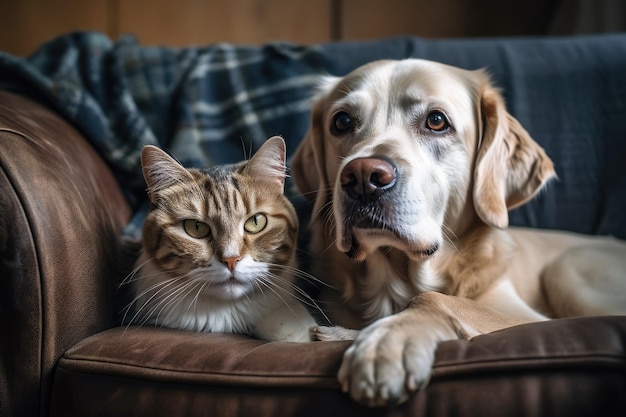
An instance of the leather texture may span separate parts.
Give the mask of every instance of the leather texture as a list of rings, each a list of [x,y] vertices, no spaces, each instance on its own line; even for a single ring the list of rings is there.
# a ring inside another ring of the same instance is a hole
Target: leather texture
[[[336,377],[342,354],[350,342],[270,343],[234,335],[208,334],[149,328],[114,328],[85,339],[63,354],[56,371],[52,407],[54,416],[105,415],[130,415],[173,416],[193,415],[318,416],[366,415],[459,416],[619,415],[626,408],[626,340],[626,321],[621,316],[556,320],[513,328],[475,338],[471,341],[450,341],[440,345],[429,386],[400,407],[369,409],[358,406],[340,392]]]
[[[0,416],[24,416],[37,415],[47,409],[54,366],[63,352],[82,339],[114,324],[113,297],[114,288],[109,282],[114,266],[117,237],[130,216],[130,210],[109,169],[79,133],[59,116],[43,106],[20,96],[0,91],[0,325],[3,330],[0,363]]]

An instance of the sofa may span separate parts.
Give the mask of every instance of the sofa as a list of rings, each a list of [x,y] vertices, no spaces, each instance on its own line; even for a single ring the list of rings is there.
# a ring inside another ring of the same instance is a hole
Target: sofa
[[[553,159],[559,177],[534,201],[511,212],[511,224],[626,237],[626,34],[552,38],[464,39],[436,40],[401,38],[304,46],[281,43],[256,46],[218,44],[185,48],[144,47],[132,40],[112,41],[97,33],[72,33],[54,40],[26,59],[0,54],[0,322],[0,415],[5,416],[384,416],[623,416],[626,411],[626,317],[578,317],[523,325],[464,341],[450,341],[439,344],[430,382],[403,405],[367,409],[341,392],[335,376],[348,342],[277,343],[238,335],[198,333],[145,326],[122,326],[120,321],[121,295],[116,283],[129,272],[122,253],[122,236],[136,237],[145,211],[146,196],[139,166],[139,149],[149,142],[169,149],[187,166],[238,161],[243,155],[242,147],[255,148],[268,136],[283,135],[291,155],[309,125],[308,101],[319,73],[342,74],[373,59],[419,57],[468,68],[486,68],[502,90],[510,110]],[[311,261],[306,252],[308,205],[291,186],[288,191],[301,217],[302,268]]]

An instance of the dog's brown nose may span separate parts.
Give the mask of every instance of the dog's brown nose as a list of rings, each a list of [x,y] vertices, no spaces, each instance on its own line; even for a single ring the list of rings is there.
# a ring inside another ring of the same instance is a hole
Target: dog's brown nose
[[[376,200],[386,191],[392,188],[396,182],[396,169],[394,165],[385,159],[375,158],[359,158],[352,161],[345,166],[340,176],[341,185],[344,190],[351,198],[360,200],[364,202],[371,202]]]

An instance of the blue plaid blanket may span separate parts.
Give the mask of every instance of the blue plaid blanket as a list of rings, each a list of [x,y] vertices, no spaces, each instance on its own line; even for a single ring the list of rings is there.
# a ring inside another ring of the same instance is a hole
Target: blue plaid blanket
[[[0,88],[17,91],[46,101],[80,130],[112,168],[133,205],[145,198],[145,187],[140,169],[139,152],[143,145],[154,144],[168,149],[186,166],[203,166],[240,160],[252,148],[256,149],[262,141],[273,135],[282,135],[293,142],[305,132],[293,130],[293,126],[305,129],[308,122],[309,96],[322,67],[317,63],[320,48],[280,44],[269,45],[262,48],[217,44],[204,48],[173,49],[158,47],[141,47],[131,38],[124,38],[115,43],[99,33],[75,33],[50,41],[26,60],[4,54],[0,55]]]

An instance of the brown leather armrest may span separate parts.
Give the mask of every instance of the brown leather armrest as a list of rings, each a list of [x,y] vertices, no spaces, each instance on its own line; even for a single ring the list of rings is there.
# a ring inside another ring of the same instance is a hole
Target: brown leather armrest
[[[113,325],[112,288],[108,282],[118,235],[130,216],[130,210],[109,169],[83,137],[61,117],[39,104],[15,94],[0,91],[0,325],[2,329],[0,348],[0,415],[35,415],[47,400],[52,366],[66,349],[88,336]]]

